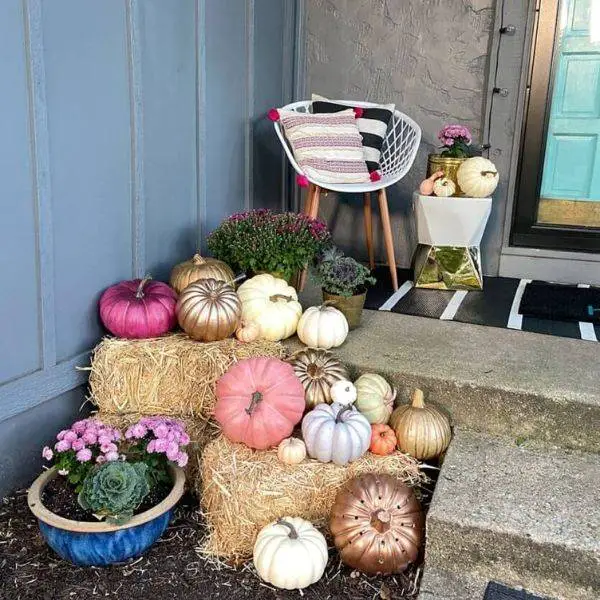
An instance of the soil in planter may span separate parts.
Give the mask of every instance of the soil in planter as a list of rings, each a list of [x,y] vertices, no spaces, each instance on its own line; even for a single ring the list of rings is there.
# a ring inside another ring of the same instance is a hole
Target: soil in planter
[[[42,503],[47,509],[61,517],[72,520],[90,522],[98,522],[98,519],[90,512],[83,509],[79,504],[77,500],[77,495],[71,486],[65,478],[59,476],[49,481],[42,494]],[[135,512],[135,515],[150,509],[155,506],[167,497],[171,490],[170,486],[162,485],[156,485],[150,492]]]

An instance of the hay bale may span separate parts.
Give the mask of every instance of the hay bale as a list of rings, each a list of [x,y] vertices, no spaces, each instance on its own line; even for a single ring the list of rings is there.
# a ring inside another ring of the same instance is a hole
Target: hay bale
[[[328,517],[336,495],[345,482],[353,477],[369,472],[390,474],[413,486],[423,483],[427,479],[413,458],[398,452],[386,457],[367,453],[361,459],[344,467],[307,459],[298,465],[288,466],[278,461],[276,450],[254,451],[243,445],[232,443],[222,436],[206,445],[200,461],[200,479],[195,482],[209,529],[209,535],[203,548],[205,554],[236,560],[250,557],[258,531],[267,524],[284,515],[299,516],[322,526]]]
[[[211,343],[203,343],[192,340],[184,334],[173,334],[159,338],[136,340],[105,338],[94,350],[89,381],[92,401],[102,413],[135,413],[147,415],[159,414],[168,416],[185,417],[207,420],[212,413],[216,400],[214,390],[216,380],[235,362],[242,359],[259,356],[284,357],[285,351],[281,344],[264,340],[243,344],[233,338]]]

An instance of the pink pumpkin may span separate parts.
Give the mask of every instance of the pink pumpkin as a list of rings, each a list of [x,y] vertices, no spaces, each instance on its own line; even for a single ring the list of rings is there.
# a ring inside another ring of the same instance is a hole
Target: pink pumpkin
[[[177,295],[167,284],[156,281],[152,281],[147,277],[141,280],[124,281],[110,287],[102,294],[99,303],[100,317],[105,327],[114,335],[125,338],[148,338],[163,335],[173,328],[177,323],[176,311]]]
[[[221,426],[225,436],[234,442],[241,442],[252,448],[259,449],[266,449],[277,445],[291,434],[295,425],[301,420],[305,406],[304,389],[291,365],[275,358],[260,357],[242,360],[234,365],[218,380],[216,388],[217,401],[213,415]]]

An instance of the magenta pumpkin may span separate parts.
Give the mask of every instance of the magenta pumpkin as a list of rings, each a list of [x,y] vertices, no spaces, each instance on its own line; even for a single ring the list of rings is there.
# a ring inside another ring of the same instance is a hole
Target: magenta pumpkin
[[[167,284],[152,280],[148,276],[142,280],[123,281],[106,289],[99,300],[100,317],[105,327],[114,335],[125,338],[148,338],[162,335],[174,328],[177,323],[176,311],[177,295]]]
[[[243,443],[252,448],[265,449],[275,446],[291,434],[294,427],[301,419],[305,408],[304,389],[291,365],[275,358],[260,357],[242,360],[234,365],[218,380],[216,388],[217,402],[215,407],[214,416],[222,428],[224,435],[232,441]]]

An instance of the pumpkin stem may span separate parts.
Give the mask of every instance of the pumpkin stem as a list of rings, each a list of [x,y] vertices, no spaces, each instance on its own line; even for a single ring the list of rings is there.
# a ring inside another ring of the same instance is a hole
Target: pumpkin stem
[[[423,391],[419,389],[415,389],[411,397],[411,401],[412,407],[417,408],[424,408],[425,405],[424,400],[424,395]]]
[[[335,421],[336,423],[340,423],[341,421],[341,416],[347,411],[352,411],[353,409],[351,405],[345,405],[337,414]]]
[[[205,263],[206,261],[206,259],[201,256],[200,253],[196,252],[192,258],[192,262],[196,265],[201,265]]]
[[[252,395],[252,397],[250,405],[245,409],[246,413],[250,416],[254,413],[253,412],[258,405],[262,400],[263,396],[261,392],[256,391]]]
[[[486,171],[481,171],[481,175],[484,176],[490,175],[494,176],[497,175],[497,171],[494,171],[488,170]]]
[[[371,514],[371,526],[377,530],[380,534],[384,533],[390,529],[391,515],[387,510],[383,509],[379,509]]]
[[[144,277],[140,282],[137,289],[135,294],[136,298],[141,299],[145,296],[144,295],[143,289],[147,282],[151,280],[152,279],[151,275],[146,274]]]
[[[270,301],[275,302],[276,302],[280,299],[282,299],[288,302],[289,302],[293,301],[293,297],[282,294],[275,294],[269,297]]]
[[[297,531],[293,524],[286,520],[281,518],[277,520],[277,524],[282,525],[290,529],[290,533],[288,534],[290,539],[298,539],[299,536]]]

